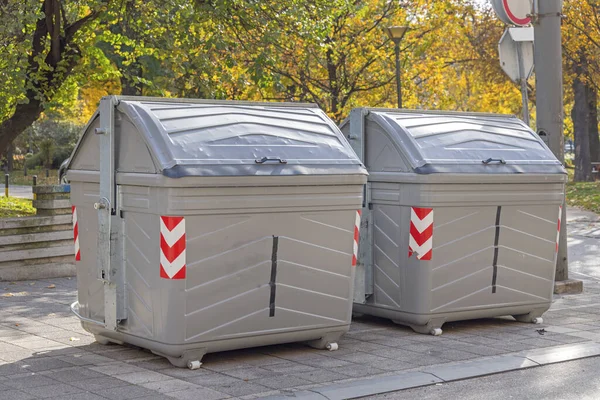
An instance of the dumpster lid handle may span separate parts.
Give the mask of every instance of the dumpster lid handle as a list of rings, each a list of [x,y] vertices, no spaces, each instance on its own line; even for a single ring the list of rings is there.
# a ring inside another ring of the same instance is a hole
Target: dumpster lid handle
[[[276,157],[272,158],[267,157],[263,157],[263,158],[255,160],[255,163],[260,164],[264,164],[268,162],[277,162],[280,164],[287,164],[287,160]]]
[[[506,162],[504,159],[500,158],[497,159],[493,158],[489,158],[486,160],[482,160],[482,163],[486,165],[487,165],[493,162],[497,162],[501,164],[506,164]]]

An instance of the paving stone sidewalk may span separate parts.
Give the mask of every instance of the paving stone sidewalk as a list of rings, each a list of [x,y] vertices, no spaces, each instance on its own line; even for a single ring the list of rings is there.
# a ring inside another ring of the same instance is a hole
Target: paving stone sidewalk
[[[362,318],[354,320],[350,332],[339,342],[340,350],[333,352],[315,350],[299,344],[282,345],[205,355],[202,368],[194,371],[172,367],[166,360],[138,348],[114,345],[104,346],[95,343],[93,337],[82,330],[78,321],[69,311],[69,306],[76,298],[76,279],[58,279],[27,282],[0,282],[0,400],[21,400],[54,398],[67,400],[184,399],[191,400],[250,399],[305,390],[319,386],[373,377],[383,377],[406,371],[418,371],[436,365],[447,365],[534,349],[558,347],[573,343],[600,342],[600,278],[587,269],[583,275],[585,292],[580,295],[557,296],[542,325],[519,323],[508,317],[444,324],[444,335],[437,337],[413,333],[409,328],[398,326],[384,319]],[[594,238],[596,225],[583,217],[574,223],[569,246],[583,246],[586,239]],[[597,259],[595,242],[578,250],[583,263]]]

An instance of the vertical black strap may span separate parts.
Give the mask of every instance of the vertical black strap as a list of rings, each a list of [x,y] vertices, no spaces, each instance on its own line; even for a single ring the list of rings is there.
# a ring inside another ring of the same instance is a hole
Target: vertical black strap
[[[274,317],[275,313],[275,305],[276,287],[277,265],[278,241],[278,236],[273,236],[272,258],[271,271],[271,275],[269,284],[270,288],[269,314],[269,317]]]
[[[494,248],[493,266],[492,289],[492,293],[496,293],[497,269],[498,253],[499,249],[498,248],[500,229],[501,206],[497,207],[496,221],[495,223],[496,227],[495,231]]]

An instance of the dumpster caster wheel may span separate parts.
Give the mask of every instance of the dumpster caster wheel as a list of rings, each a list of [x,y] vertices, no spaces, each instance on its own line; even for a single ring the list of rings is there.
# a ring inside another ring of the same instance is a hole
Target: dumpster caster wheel
[[[206,352],[205,348],[198,348],[185,351],[181,356],[177,357],[161,354],[160,352],[152,351],[155,354],[167,358],[170,363],[174,366],[180,368],[189,368],[190,370],[194,370],[199,369],[202,365],[201,361]]]
[[[337,343],[333,342],[334,343],[329,343],[326,345],[326,349],[330,351],[335,351],[339,348]]]
[[[94,335],[94,338],[97,343],[101,345],[107,345],[111,343],[107,338],[98,335]]]
[[[191,370],[196,370],[200,368],[202,364],[200,361],[196,360],[194,361],[190,361],[187,363],[187,367]]]
[[[538,309],[530,312],[526,314],[514,315],[512,316],[514,317],[516,321],[524,323],[542,324],[544,319],[540,316],[547,310],[545,309]]]
[[[443,332],[441,328],[435,328],[430,331],[430,334],[434,336],[438,336],[442,335],[442,331]]]

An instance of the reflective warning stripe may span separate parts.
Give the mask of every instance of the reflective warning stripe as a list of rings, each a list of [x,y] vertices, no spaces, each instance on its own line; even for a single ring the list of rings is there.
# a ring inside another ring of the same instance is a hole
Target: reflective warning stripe
[[[72,205],[72,221],[73,225],[74,243],[74,247],[75,259],[76,261],[80,261],[81,259],[78,232],[78,221],[76,207]]]
[[[417,259],[426,261],[431,260],[432,256],[433,224],[433,209],[429,208],[411,207],[411,219],[410,226],[409,247],[408,256],[411,257],[415,252],[417,256]]]
[[[186,248],[185,221],[184,217],[160,216],[160,277],[167,279],[185,279],[186,275]]]
[[[353,252],[352,263],[352,267],[356,266],[357,262],[358,251],[359,241],[360,228],[361,216],[361,210],[357,210],[356,214],[354,230]]]

